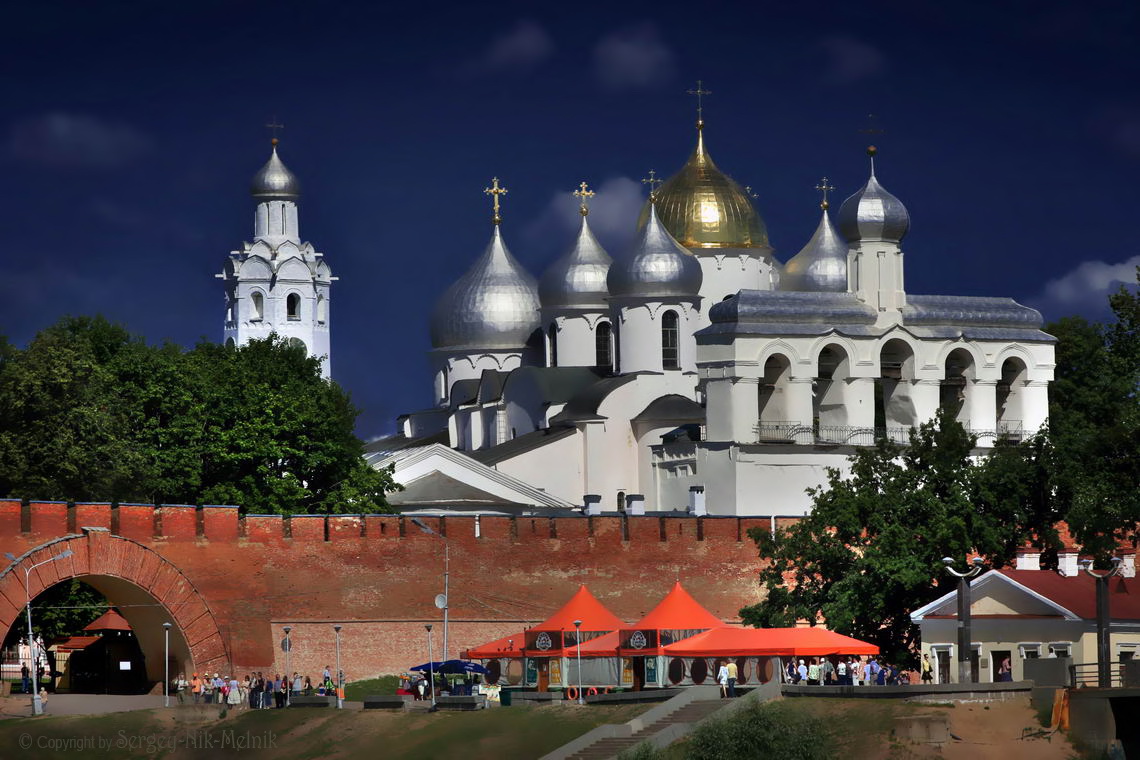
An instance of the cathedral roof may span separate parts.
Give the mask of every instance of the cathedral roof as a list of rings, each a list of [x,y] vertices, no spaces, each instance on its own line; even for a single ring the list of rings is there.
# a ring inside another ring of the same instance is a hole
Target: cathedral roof
[[[271,156],[267,162],[254,176],[251,183],[251,195],[260,201],[273,200],[283,200],[296,201],[300,194],[300,184],[295,175],[286,167],[277,155],[277,140],[274,138]]]
[[[666,296],[696,296],[699,292],[703,278],[701,267],[696,258],[673,238],[657,216],[655,204],[651,203],[648,220],[629,251],[610,267],[607,282],[611,296],[661,297]]]
[[[589,227],[586,213],[582,213],[581,227],[573,248],[564,256],[555,261],[542,276],[539,286],[539,297],[543,307],[591,307],[605,309],[608,292],[606,279],[612,259],[596,239]]]
[[[437,302],[430,325],[432,345],[436,349],[451,348],[522,349],[539,325],[537,282],[511,255],[502,238],[500,227],[496,223],[492,238],[485,252],[461,278],[451,286]]]
[[[754,207],[748,192],[718,168],[705,148],[703,136],[703,122],[698,122],[698,144],[681,170],[662,184],[657,193],[657,212],[665,226],[677,241],[689,248],[757,248],[769,246],[766,225]],[[644,227],[650,216],[649,204],[642,211],[639,224]]]
[[[907,233],[910,222],[909,215],[903,203],[879,184],[874,171],[874,157],[877,150],[872,146],[867,151],[871,161],[871,174],[864,186],[845,200],[839,211],[838,222],[840,232],[849,243],[863,240],[899,243]]]
[[[1044,323],[1040,311],[1024,306],[1009,298],[992,297],[924,295],[907,294],[907,303],[903,308],[903,323],[911,332],[920,337],[952,339],[962,337],[977,339],[1047,341],[1054,342],[1054,338],[1040,330]]]
[[[848,245],[840,237],[831,222],[828,211],[825,207],[819,224],[813,236],[800,252],[784,265],[779,284],[780,289],[786,291],[823,291],[842,292],[848,288],[847,268]]]

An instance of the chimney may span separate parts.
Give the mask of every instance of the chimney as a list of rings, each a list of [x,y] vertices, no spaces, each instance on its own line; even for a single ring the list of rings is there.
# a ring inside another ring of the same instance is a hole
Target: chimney
[[[1015,569],[1020,570],[1040,570],[1040,551],[1021,550],[1017,552]]]
[[[1060,574],[1066,577],[1075,577],[1078,572],[1078,551],[1067,548],[1058,553],[1059,560],[1058,567]]]
[[[596,516],[602,514],[601,495],[595,494],[587,494],[583,496],[584,508],[584,514],[588,516]]]
[[[704,486],[691,486],[689,489],[689,513],[695,516],[703,516],[707,515]]]
[[[627,494],[626,499],[626,513],[632,515],[645,515],[645,497],[641,494]]]

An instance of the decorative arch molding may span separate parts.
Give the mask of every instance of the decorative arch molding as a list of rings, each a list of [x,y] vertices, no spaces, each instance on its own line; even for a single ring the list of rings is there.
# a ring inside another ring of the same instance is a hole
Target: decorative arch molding
[[[852,368],[859,362],[858,347],[854,341],[833,331],[827,335],[819,337],[811,346],[809,354],[811,363],[814,367],[818,367],[820,355],[825,348],[830,345],[836,345],[843,349],[849,363]]]
[[[974,344],[960,340],[943,344],[937,355],[937,364],[940,378],[944,380],[946,360],[953,351],[961,349],[969,353],[973,361],[975,373],[985,368],[994,366],[984,358],[986,357]]]
[[[1019,344],[1011,344],[1004,347],[997,353],[994,363],[1000,373],[1002,367],[1007,359],[1014,358],[1021,360],[1028,372],[1032,373],[1038,371],[1038,365],[1032,353],[1026,348]]]
[[[795,368],[802,360],[799,354],[791,344],[781,339],[768,343],[758,355],[758,366],[762,375],[767,361],[775,355],[781,355],[788,360],[791,367]]]
[[[64,581],[95,576],[119,579],[139,588],[160,603],[186,641],[194,670],[227,670],[230,666],[230,656],[215,617],[202,595],[190,580],[174,565],[152,549],[134,540],[111,534],[106,528],[82,528],[82,533],[65,535],[35,547],[19,557],[0,573],[0,630],[6,635],[25,606],[25,569],[68,550],[72,552],[69,557],[41,565],[30,573],[28,595],[33,599],[50,587]]]

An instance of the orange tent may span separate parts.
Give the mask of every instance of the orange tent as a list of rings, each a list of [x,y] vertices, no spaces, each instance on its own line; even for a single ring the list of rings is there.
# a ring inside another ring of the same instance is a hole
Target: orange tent
[[[798,656],[857,655],[876,655],[880,652],[877,646],[821,628],[771,628],[767,629],[723,627],[713,629],[676,643],[663,647],[663,653],[669,656],[682,657]]]
[[[525,648],[527,656],[547,656],[574,646],[575,620],[581,621],[580,629],[585,640],[596,638],[598,634],[615,631],[623,626],[623,622],[601,604],[585,585],[581,585],[576,593],[567,603],[544,622],[526,631]]]
[[[471,648],[460,653],[461,659],[493,659],[506,657],[511,658],[523,658],[523,646],[525,639],[525,631],[514,634],[480,646]]]
[[[707,630],[723,627],[724,623],[700,604],[677,582],[657,606],[631,627],[621,629],[620,634],[620,652],[625,655],[639,655],[662,654],[662,646]]]

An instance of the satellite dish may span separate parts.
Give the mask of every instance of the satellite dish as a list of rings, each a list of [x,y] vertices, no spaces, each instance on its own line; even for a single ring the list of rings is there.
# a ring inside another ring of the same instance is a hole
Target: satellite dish
[[[448,600],[446,594],[439,594],[435,596],[434,602],[435,606],[439,609],[447,609]]]

